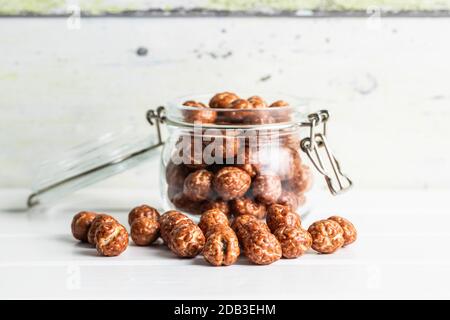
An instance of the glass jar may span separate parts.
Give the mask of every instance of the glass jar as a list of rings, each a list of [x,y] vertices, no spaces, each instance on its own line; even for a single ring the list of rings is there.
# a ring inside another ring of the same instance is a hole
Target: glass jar
[[[251,214],[264,219],[266,206],[272,203],[281,203],[295,209],[301,208],[302,215],[307,212],[311,202],[309,198],[313,188],[313,172],[323,175],[332,194],[336,194],[349,188],[352,183],[341,171],[339,164],[328,146],[326,138],[326,124],[329,119],[328,111],[322,110],[308,115],[305,105],[292,97],[267,95],[262,98],[255,96],[242,100],[230,92],[216,95],[206,94],[180,98],[147,113],[147,120],[157,128],[156,139],[139,139],[129,134],[92,144],[87,148],[70,150],[70,159],[59,160],[46,165],[53,168],[52,176],[60,179],[42,180],[50,183],[40,183],[28,200],[29,207],[68,193],[123,171],[156,154],[155,150],[162,146],[161,159],[160,187],[163,210],[176,209],[192,215],[198,215],[208,208],[219,207],[233,215]],[[163,137],[161,125],[165,125],[168,130],[167,138]],[[126,141],[140,141],[132,145]]]

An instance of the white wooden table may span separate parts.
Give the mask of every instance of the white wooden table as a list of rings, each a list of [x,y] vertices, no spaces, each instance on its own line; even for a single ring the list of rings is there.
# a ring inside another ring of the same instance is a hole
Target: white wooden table
[[[177,259],[161,245],[148,248],[139,248],[131,245],[123,255],[113,258],[98,257],[95,250],[73,240],[70,233],[70,221],[75,212],[84,208],[109,212],[125,223],[128,208],[141,202],[157,203],[159,194],[141,190],[102,190],[90,189],[73,196],[70,200],[48,210],[29,212],[14,208],[23,203],[26,190],[0,190],[0,298],[84,298],[89,299],[108,298],[191,299],[258,299],[367,298],[449,298],[450,276],[450,213],[448,202],[450,191],[409,191],[405,190],[363,191],[354,190],[346,195],[334,198],[324,196],[304,222],[306,226],[316,219],[335,214],[343,215],[353,221],[359,230],[359,239],[355,244],[332,255],[319,255],[311,252],[296,260],[281,260],[271,266],[255,266],[248,264],[245,258],[241,258],[235,266],[217,268],[211,267],[200,257],[189,260]]]

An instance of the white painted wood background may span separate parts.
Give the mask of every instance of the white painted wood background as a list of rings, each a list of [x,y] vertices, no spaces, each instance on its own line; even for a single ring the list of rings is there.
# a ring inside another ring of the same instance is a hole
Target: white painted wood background
[[[267,90],[297,94],[311,100],[312,108],[329,108],[332,115],[329,132],[331,141],[345,169],[360,188],[450,188],[450,69],[449,18],[341,18],[307,19],[281,18],[82,18],[80,30],[68,30],[66,18],[2,18],[0,26],[0,187],[30,187],[34,166],[41,159],[104,132],[134,124],[138,132],[146,133],[149,128],[144,118],[147,109],[164,103],[174,97],[191,93],[210,92],[225,90],[250,91],[263,95]],[[108,187],[146,187],[156,183],[150,172],[150,163],[101,184]],[[136,56],[136,49],[141,46],[148,48],[148,56]]]

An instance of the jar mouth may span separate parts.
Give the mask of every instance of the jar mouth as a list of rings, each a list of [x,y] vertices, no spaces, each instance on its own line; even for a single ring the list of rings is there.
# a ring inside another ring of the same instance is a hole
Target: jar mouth
[[[202,127],[215,128],[249,128],[258,127],[286,127],[304,121],[308,112],[307,100],[292,95],[284,94],[265,94],[260,96],[267,102],[267,107],[238,109],[229,107],[221,108],[213,108],[209,107],[209,103],[214,93],[198,94],[179,97],[169,102],[166,111],[166,118],[169,125],[180,126],[191,126],[201,124]],[[289,105],[277,107],[269,107],[270,104],[280,100],[286,101]],[[187,101],[191,101],[202,104],[208,107],[191,106],[183,105]],[[254,94],[245,94],[240,97],[248,97],[255,96]]]

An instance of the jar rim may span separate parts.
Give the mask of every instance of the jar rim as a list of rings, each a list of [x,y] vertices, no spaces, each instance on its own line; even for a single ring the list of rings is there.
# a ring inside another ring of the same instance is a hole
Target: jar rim
[[[216,93],[205,93],[201,94],[184,95],[167,102],[166,115],[166,120],[169,125],[180,127],[192,127],[196,123],[184,121],[183,112],[208,111],[212,111],[217,112],[223,115],[232,114],[237,116],[245,114],[259,114],[272,116],[287,111],[291,116],[288,121],[280,121],[273,123],[259,123],[255,124],[233,123],[222,124],[220,123],[201,123],[201,127],[212,128],[226,129],[269,128],[283,128],[292,126],[307,119],[308,108],[308,104],[307,100],[290,94],[280,93],[268,93],[264,94],[263,98],[270,97],[270,101],[274,101],[283,100],[288,102],[289,106],[279,107],[271,107],[252,109],[213,108],[206,109],[199,107],[182,105],[187,101],[194,101],[203,103],[208,105],[210,100]],[[254,96],[256,95],[246,94],[244,96]]]

